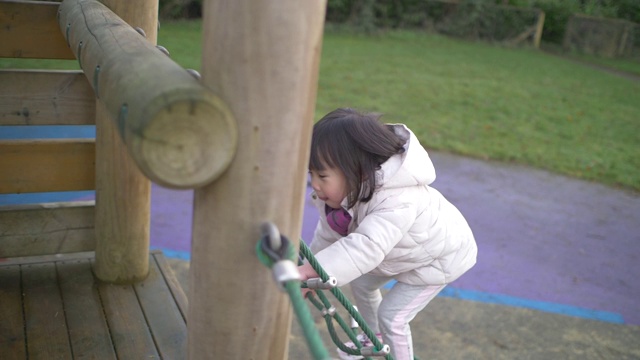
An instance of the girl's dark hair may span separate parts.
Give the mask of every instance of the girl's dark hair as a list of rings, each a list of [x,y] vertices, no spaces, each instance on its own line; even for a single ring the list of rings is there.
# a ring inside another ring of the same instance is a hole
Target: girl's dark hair
[[[380,169],[382,164],[393,155],[404,152],[403,146],[405,141],[395,134],[391,127],[380,122],[381,115],[371,113],[365,114],[349,108],[340,108],[329,113],[313,126],[309,170],[322,171],[327,167],[340,169],[346,178],[348,208],[352,208],[359,201],[366,202],[371,199],[376,188],[376,171]]]

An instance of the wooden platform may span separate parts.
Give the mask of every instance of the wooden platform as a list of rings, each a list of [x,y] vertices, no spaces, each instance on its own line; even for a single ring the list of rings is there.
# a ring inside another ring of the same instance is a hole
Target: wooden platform
[[[3,360],[18,359],[186,359],[187,340],[186,317],[187,299],[161,252],[152,252],[150,256],[150,274],[145,281],[132,285],[112,285],[98,282],[92,274],[93,252],[64,255],[0,259],[0,356]]]

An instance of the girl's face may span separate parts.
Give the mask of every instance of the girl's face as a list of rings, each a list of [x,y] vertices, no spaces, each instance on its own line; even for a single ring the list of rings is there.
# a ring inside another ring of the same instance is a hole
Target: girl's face
[[[340,208],[343,200],[346,196],[346,180],[344,175],[339,169],[326,167],[324,170],[310,170],[311,181],[311,185],[318,197],[322,200],[330,207],[336,209]]]

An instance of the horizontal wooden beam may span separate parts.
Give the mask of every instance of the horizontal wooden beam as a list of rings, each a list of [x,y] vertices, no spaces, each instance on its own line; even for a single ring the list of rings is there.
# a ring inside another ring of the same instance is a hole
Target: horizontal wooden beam
[[[11,58],[71,59],[75,59],[58,27],[57,20],[58,2],[30,1],[10,1],[0,1],[0,57]]]
[[[130,154],[144,174],[153,181],[169,187],[182,188],[200,187],[216,179],[229,165],[235,153],[237,138],[236,124],[230,111],[224,103],[183,68],[166,56],[132,27],[97,0],[64,0],[60,6],[59,25],[100,101],[104,103],[106,110],[116,125]]]
[[[0,125],[95,125],[95,97],[92,89],[82,71],[76,71],[12,70],[0,69]]]
[[[10,140],[0,141],[0,194],[43,192],[91,190],[95,189],[95,139],[65,139],[63,140]]]
[[[79,202],[52,203],[28,205],[0,206],[0,258],[66,253],[95,250],[94,217],[95,210],[94,201],[77,201]]]

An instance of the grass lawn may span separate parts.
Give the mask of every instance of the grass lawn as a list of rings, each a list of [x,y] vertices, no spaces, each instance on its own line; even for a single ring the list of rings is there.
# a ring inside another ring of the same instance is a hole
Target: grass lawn
[[[640,82],[619,77],[533,49],[512,49],[480,43],[472,43],[431,34],[402,31],[396,31],[377,36],[364,36],[336,30],[326,30],[324,39],[315,119],[338,107],[350,107],[383,113],[385,121],[407,123],[426,147],[484,159],[491,159],[528,165],[579,178],[640,191]],[[162,22],[158,43],[170,51],[173,59],[186,68],[200,69],[201,56],[200,21]],[[19,66],[4,59],[0,67]],[[66,68],[77,66],[74,62],[63,62]],[[634,69],[636,65],[624,63]]]
[[[633,75],[640,76],[640,59],[612,59],[595,55],[582,54],[577,52],[564,50],[561,45],[545,43],[544,42],[540,45],[545,51],[558,54],[570,59],[608,68],[619,71],[628,73]]]
[[[469,43],[433,35],[399,32],[376,38],[327,34],[323,51],[318,98],[317,117],[337,106],[351,106],[386,113],[387,120],[407,123],[426,146],[480,158],[521,163],[571,176],[640,190],[640,84],[531,49],[508,49],[480,43]]]

